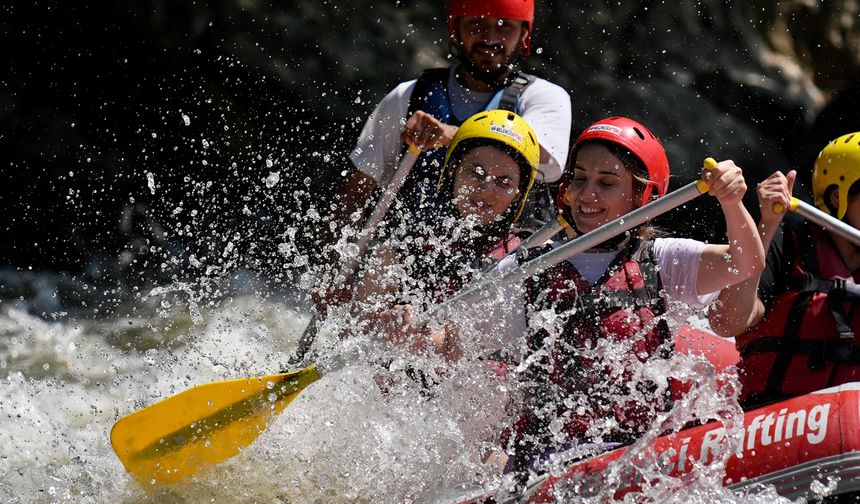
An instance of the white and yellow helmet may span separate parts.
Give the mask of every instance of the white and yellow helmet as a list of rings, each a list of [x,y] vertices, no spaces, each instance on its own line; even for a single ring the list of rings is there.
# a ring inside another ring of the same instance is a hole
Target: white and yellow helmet
[[[537,177],[540,160],[540,147],[535,133],[529,124],[521,117],[513,112],[502,110],[489,110],[473,115],[460,126],[447,150],[443,169],[436,189],[441,192],[444,180],[452,175],[452,160],[457,160],[469,149],[479,144],[487,145],[498,144],[507,148],[503,150],[513,154],[524,173],[529,173],[513,222],[517,221],[522,213],[530,191]]]

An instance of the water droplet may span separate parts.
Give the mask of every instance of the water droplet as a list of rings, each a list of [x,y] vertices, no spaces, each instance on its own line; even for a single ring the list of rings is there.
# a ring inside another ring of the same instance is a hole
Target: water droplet
[[[151,172],[146,172],[147,184],[148,187],[150,191],[153,196],[155,193],[155,187],[154,174]]]
[[[271,172],[265,180],[265,184],[267,188],[271,188],[278,184],[280,180],[280,172],[276,171],[275,172]]]
[[[189,126],[191,121],[189,116],[186,114],[182,114],[182,119],[185,125],[185,126]]]

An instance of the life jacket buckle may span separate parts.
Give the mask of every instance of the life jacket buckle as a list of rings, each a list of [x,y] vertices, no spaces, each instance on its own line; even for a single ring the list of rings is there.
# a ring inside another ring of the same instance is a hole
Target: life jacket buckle
[[[842,278],[837,278],[832,280],[832,284],[827,295],[834,294],[842,298],[847,291],[846,280]]]
[[[855,335],[852,330],[851,330],[847,328],[838,331],[840,341],[853,341],[855,337]]]

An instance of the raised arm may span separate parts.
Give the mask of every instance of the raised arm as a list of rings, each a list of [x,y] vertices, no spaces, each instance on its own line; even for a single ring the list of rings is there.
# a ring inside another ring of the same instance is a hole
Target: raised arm
[[[728,240],[728,245],[707,245],[702,253],[698,271],[697,290],[700,295],[718,291],[758,275],[762,272],[765,266],[765,252],[754,222],[752,218],[744,206],[742,200],[747,188],[741,169],[731,160],[719,162],[711,171],[706,171],[702,174],[710,184],[709,194],[717,198],[720,204],[726,220]]]
[[[764,314],[765,308],[758,294],[758,289],[761,272],[746,280],[723,290],[720,295],[717,303],[709,310],[708,317],[712,329],[716,334],[728,337],[737,335],[760,321]],[[772,210],[775,203],[780,203],[784,209],[788,208],[796,175],[796,171],[790,171],[786,176],[777,171],[757,186],[757,191],[761,214],[758,230],[763,247],[767,251],[785,211],[778,214]]]

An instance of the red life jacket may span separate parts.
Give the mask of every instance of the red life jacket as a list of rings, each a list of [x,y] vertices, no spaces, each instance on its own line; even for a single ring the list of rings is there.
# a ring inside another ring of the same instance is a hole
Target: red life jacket
[[[840,384],[860,380],[860,352],[855,334],[860,333],[860,315],[856,312],[860,297],[860,272],[851,275],[829,236],[821,230],[805,223],[796,229],[784,228],[794,242],[796,252],[788,282],[789,290],[778,296],[760,323],[735,338],[742,359],[739,368],[742,387],[741,402],[749,406],[807,393]]]
[[[653,242],[634,240],[614,260],[602,277],[591,286],[567,260],[544,273],[535,281],[527,281],[527,297],[537,310],[552,308],[564,325],[560,337],[553,340],[543,328],[530,338],[531,350],[539,353],[543,348],[548,357],[537,368],[549,370],[543,377],[537,377],[537,394],[538,406],[545,414],[547,405],[551,403],[557,406],[555,414],[564,419],[564,428],[571,438],[582,439],[591,425],[599,419],[614,418],[619,426],[608,435],[615,440],[630,440],[644,432],[657,412],[666,410],[670,404],[669,395],[657,394],[653,382],[634,381],[632,367],[656,356],[667,358],[671,352],[671,339],[667,324],[659,316],[665,312],[664,299],[660,296],[661,282],[652,254]],[[608,355],[599,356],[606,341],[613,341],[613,348]]]

